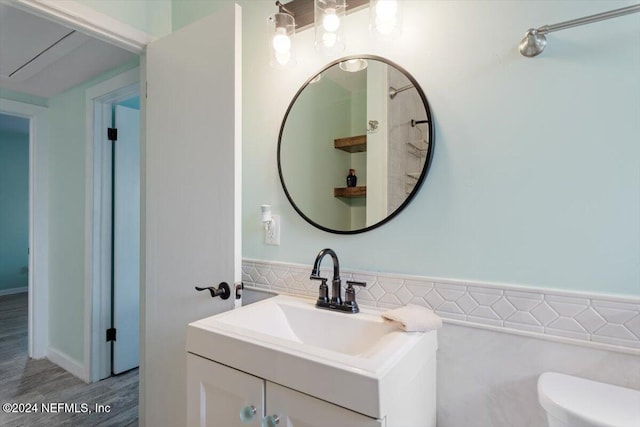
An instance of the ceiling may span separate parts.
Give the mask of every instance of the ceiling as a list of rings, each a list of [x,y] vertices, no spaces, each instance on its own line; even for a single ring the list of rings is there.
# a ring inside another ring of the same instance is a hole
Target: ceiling
[[[137,55],[40,17],[35,16],[0,2],[0,88],[47,98],[53,96],[127,62],[134,59]]]

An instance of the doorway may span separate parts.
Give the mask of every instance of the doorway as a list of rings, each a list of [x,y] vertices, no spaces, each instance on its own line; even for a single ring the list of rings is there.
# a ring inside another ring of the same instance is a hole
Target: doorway
[[[87,202],[87,220],[91,228],[91,249],[88,253],[91,277],[88,281],[87,303],[92,308],[86,312],[90,326],[85,344],[85,369],[89,370],[90,381],[96,381],[131,370],[139,365],[140,226],[140,142],[139,69],[133,69],[87,90],[87,123],[91,144],[91,163],[87,178],[92,182],[92,200]]]
[[[15,251],[20,261],[11,267],[13,278],[5,293],[12,293],[24,290],[24,281],[19,280],[26,278],[28,291],[26,304],[28,357],[39,359],[46,356],[48,343],[47,334],[48,310],[48,186],[45,177],[48,166],[47,133],[48,123],[47,108],[6,99],[0,99],[0,113],[13,122],[12,129],[26,135],[28,147],[21,147],[22,154],[27,153],[26,169],[27,173],[27,218],[27,243],[25,247],[23,238]],[[23,199],[20,208],[23,213],[25,208]],[[11,188],[13,183],[2,180]],[[20,167],[24,178],[24,163]],[[0,241],[6,242],[3,232]],[[3,171],[8,170],[4,166],[0,166]],[[14,225],[9,225],[9,230],[13,229]],[[4,202],[0,202],[3,206],[7,207]],[[27,257],[26,265],[23,261]],[[19,283],[15,284],[16,277]],[[25,234],[23,229],[20,233]]]

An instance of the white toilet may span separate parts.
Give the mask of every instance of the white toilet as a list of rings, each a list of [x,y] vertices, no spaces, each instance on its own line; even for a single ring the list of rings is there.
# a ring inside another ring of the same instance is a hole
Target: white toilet
[[[538,395],[541,406],[545,409],[550,427],[640,427],[640,391],[602,383],[562,374],[549,372],[541,375],[538,380]]]

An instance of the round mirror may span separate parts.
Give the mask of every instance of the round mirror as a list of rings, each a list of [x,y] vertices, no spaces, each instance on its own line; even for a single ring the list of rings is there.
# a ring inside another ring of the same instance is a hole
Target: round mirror
[[[413,198],[426,177],[433,154],[434,128],[427,99],[414,78],[395,64],[382,58],[370,56],[344,58],[330,64],[319,73],[307,81],[294,97],[285,115],[280,131],[278,146],[278,165],[280,177],[285,193],[296,211],[309,223],[325,231],[342,234],[360,233],[382,225],[400,212]]]

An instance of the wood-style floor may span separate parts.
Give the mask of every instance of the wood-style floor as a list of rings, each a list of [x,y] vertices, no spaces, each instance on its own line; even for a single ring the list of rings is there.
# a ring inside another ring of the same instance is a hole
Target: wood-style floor
[[[46,359],[36,360],[28,358],[27,293],[0,297],[0,404],[4,406],[0,411],[0,426],[14,427],[21,426],[44,426],[48,427],[61,426],[112,426],[123,427],[138,426],[138,369],[91,384],[87,384]],[[4,407],[8,403],[37,404],[39,411],[35,413],[6,413]],[[110,413],[83,413],[86,408],[81,404],[87,404],[92,410],[96,404],[110,407]],[[60,413],[44,413],[40,410],[43,403],[55,409],[57,403],[62,403]],[[65,412],[64,404],[70,404]]]

